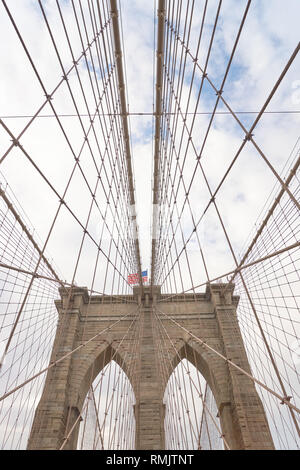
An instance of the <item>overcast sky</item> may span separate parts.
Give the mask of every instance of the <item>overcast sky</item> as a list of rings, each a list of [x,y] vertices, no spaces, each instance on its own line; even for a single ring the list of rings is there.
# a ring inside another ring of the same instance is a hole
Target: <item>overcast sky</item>
[[[297,44],[300,7],[298,0],[288,0],[283,8],[282,0],[263,1],[253,0],[224,91],[224,97],[235,111],[259,111]],[[239,253],[275,181],[273,176],[252,146],[248,143],[218,197],[219,206],[235,248]],[[123,0],[121,4],[129,104],[129,111],[149,113],[153,111],[153,90],[154,2],[140,0]],[[0,93],[1,115],[32,115],[43,101],[43,94],[5,11],[1,4],[1,88]],[[143,270],[150,267],[151,186],[153,151],[152,116],[131,116],[130,121],[137,205]],[[57,201],[19,150],[14,148],[1,166],[1,170],[43,240],[49,228],[49,223],[57,205]],[[47,88],[52,89],[62,77],[53,48],[49,47],[49,38],[37,2],[9,0],[8,4]],[[63,188],[72,163],[66,152],[66,146],[53,118],[39,118],[24,135],[21,142],[59,191]],[[300,114],[265,114],[255,132],[255,138],[277,171],[281,172],[299,134]],[[216,187],[242,140],[244,134],[229,115],[221,115],[216,118],[205,147],[203,165],[212,188]],[[208,68],[209,75],[216,84],[220,84],[247,1],[224,0],[221,10],[219,24]],[[78,245],[79,234],[65,215],[59,222],[57,229],[50,240],[48,250],[66,279],[72,276],[74,251]],[[214,212],[209,211],[201,229],[211,276],[220,274],[232,264],[222,233],[218,230]],[[297,57],[269,106],[268,111],[299,111],[299,57]],[[63,60],[67,68],[71,63],[59,22],[56,1],[43,2],[54,30]],[[200,177],[194,183],[191,199],[196,220],[208,199],[207,191]],[[70,191],[69,202],[81,219],[86,211],[86,206],[80,203],[85,198],[83,184],[78,180]],[[216,11],[217,1],[210,0],[200,56],[200,65],[204,65],[205,53]],[[195,51],[203,3],[196,2],[191,39],[191,52]],[[75,117],[63,119],[75,148],[82,143]],[[75,112],[65,91],[58,93],[53,102],[60,113]],[[196,119],[193,135],[196,146],[200,146],[209,116],[200,116]],[[212,111],[214,93],[206,86],[199,111]],[[3,120],[15,134],[28,123],[28,118]],[[2,128],[0,134],[0,149],[2,154],[10,144],[10,138]],[[190,84],[191,64],[188,64],[183,96],[187,93]],[[61,2],[67,21],[71,16],[70,2]],[[249,128],[256,115],[245,115],[240,119]],[[86,284],[86,268],[78,272],[77,282]],[[188,183],[193,162],[193,154],[185,170]],[[190,107],[192,111],[197,95],[197,87],[194,85]],[[74,39],[75,56],[80,47]],[[195,274],[195,283],[204,278]],[[50,113],[49,106],[42,113]],[[190,230],[186,220],[186,234]],[[185,288],[191,287],[188,279]]]

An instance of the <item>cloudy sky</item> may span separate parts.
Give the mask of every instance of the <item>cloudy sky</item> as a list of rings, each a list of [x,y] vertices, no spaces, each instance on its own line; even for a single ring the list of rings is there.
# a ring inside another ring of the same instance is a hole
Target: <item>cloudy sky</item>
[[[282,0],[263,1],[254,0],[251,5],[223,94],[234,111],[259,111],[297,44],[298,34],[299,1],[289,0],[284,8]],[[237,252],[241,251],[247,237],[275,181],[273,176],[253,147],[248,143],[219,194],[218,203],[229,233]],[[151,113],[153,109],[154,12],[156,7],[154,2],[122,0],[121,6],[128,92],[128,106],[131,113]],[[1,116],[32,115],[44,100],[43,93],[14,30],[5,11],[1,5]],[[150,267],[151,185],[153,166],[153,116],[134,116],[130,117],[132,151],[143,270]],[[1,165],[1,170],[43,241],[49,229],[49,222],[57,206],[56,199],[42,182],[40,177],[19,150],[14,148]],[[52,90],[61,78],[61,70],[42,17],[38,2],[26,0],[20,2],[11,0],[7,3],[47,89]],[[72,164],[64,139],[53,118],[37,118],[22,139],[22,144],[58,190],[62,191]],[[243,132],[229,115],[218,115],[215,119],[204,150],[203,166],[212,189],[216,187],[242,141]],[[299,114],[265,114],[254,132],[256,140],[277,171],[281,172],[296,142],[299,132]],[[217,86],[221,82],[247,1],[224,0],[222,5],[215,39],[208,67],[208,74]],[[65,213],[58,222],[57,229],[49,241],[48,250],[66,279],[72,278],[74,254],[80,235]],[[200,227],[211,276],[220,275],[233,262],[227,255],[224,238],[216,227],[215,214],[209,212],[205,223]],[[268,111],[299,111],[299,57],[297,57],[268,107]],[[61,56],[66,69],[72,64],[59,19],[56,1],[50,0],[43,3],[54,32]],[[218,3],[216,0],[209,0],[202,44],[199,55],[203,67]],[[195,220],[208,201],[208,193],[199,174],[192,188],[191,198]],[[85,190],[79,178],[70,190],[68,201],[81,219],[86,212]],[[195,52],[204,3],[197,0],[195,4],[190,44],[191,52]],[[75,57],[80,51],[80,43],[76,35],[70,2],[60,2],[71,36],[74,29],[73,48]],[[52,101],[58,113],[74,113],[74,108],[63,86]],[[209,119],[209,115],[198,115],[193,130],[193,139],[198,149],[201,144]],[[81,135],[76,117],[64,117],[63,121],[76,149],[81,143]],[[208,85],[204,89],[198,111],[212,112],[215,94]],[[27,124],[28,118],[7,118],[3,120],[15,135]],[[2,127],[0,131],[0,149],[3,154],[10,145],[10,137]],[[186,99],[190,84],[192,65],[188,62],[183,91],[183,104]],[[200,78],[199,73],[192,91],[189,111],[194,110]],[[189,182],[194,157],[190,151],[184,177]],[[249,127],[255,118],[255,114],[239,115],[245,126]],[[86,284],[86,268],[78,271],[77,282]],[[53,114],[47,104],[40,114]],[[83,104],[78,93],[79,107],[84,114]],[[184,233],[189,234],[187,215]],[[195,283],[204,279],[195,275]],[[191,287],[188,279],[184,288]],[[76,91],[75,79],[72,85]],[[219,111],[226,109],[220,105]],[[91,171],[87,164],[86,171]]]

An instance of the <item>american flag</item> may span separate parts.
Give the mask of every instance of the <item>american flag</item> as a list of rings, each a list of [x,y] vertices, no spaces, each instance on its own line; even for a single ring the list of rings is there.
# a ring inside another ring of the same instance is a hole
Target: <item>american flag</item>
[[[139,284],[139,277],[138,273],[133,273],[135,274],[129,274],[128,277],[128,283],[131,284]]]
[[[128,283],[131,284],[139,284],[139,274],[137,273],[133,273],[135,274],[129,274],[128,277]],[[142,271],[142,280],[143,282],[147,282],[148,280],[148,271],[146,270],[144,271]]]

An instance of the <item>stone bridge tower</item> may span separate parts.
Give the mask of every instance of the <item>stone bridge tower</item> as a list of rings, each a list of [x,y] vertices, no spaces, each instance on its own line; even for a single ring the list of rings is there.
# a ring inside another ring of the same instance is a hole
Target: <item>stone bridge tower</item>
[[[160,309],[189,330],[249,373],[250,369],[236,314],[236,309],[239,298],[233,295],[233,285],[227,286],[225,297],[221,295],[225,284],[212,284],[207,286],[206,293],[178,295],[173,298],[161,294],[159,286],[139,288],[134,288],[134,296],[116,297],[89,296],[86,288],[74,288],[69,302],[68,291],[60,290],[61,299],[55,303],[59,313],[59,321],[51,359],[51,363],[91,338],[99,331],[129,313],[125,320],[121,320],[109,333],[90,342],[83,348],[68,357],[48,371],[43,393],[36,412],[28,444],[28,449],[59,449],[66,432],[79,416],[90,385],[112,356],[106,352],[117,349],[136,308],[140,309],[143,324],[140,345],[140,365],[139,384],[130,374],[130,364],[122,359],[126,354],[126,343],[119,348],[114,360],[121,366],[131,382],[136,398],[135,412],[136,422],[136,449],[164,450],[164,416],[163,393],[166,383],[160,385],[155,355],[155,339],[152,317],[158,299]],[[274,449],[272,439],[263,407],[253,382],[244,374],[226,363],[222,358],[211,352],[177,326],[166,321],[165,326],[172,341],[176,346],[177,354],[172,350],[165,350],[166,357],[174,356],[169,369],[170,374],[184,356],[199,370],[209,384],[217,404],[222,430],[231,449]],[[79,429],[77,424],[64,449],[76,449]]]

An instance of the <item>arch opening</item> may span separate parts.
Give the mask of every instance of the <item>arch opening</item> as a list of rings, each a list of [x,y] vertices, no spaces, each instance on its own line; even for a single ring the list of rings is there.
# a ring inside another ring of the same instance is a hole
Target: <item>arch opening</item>
[[[134,391],[129,379],[124,371],[115,360],[111,360],[97,375],[90,387],[84,401],[81,414],[82,420],[80,424],[77,445],[77,450],[133,450],[135,447],[135,434],[136,430],[135,415],[135,407],[136,401]]]
[[[164,429],[165,433],[165,448],[175,450],[189,449],[196,450],[220,450],[224,449],[220,420],[217,416],[218,410],[212,391],[208,383],[200,372],[187,358],[183,358],[177,365],[169,377],[165,390],[163,401],[165,409]]]

